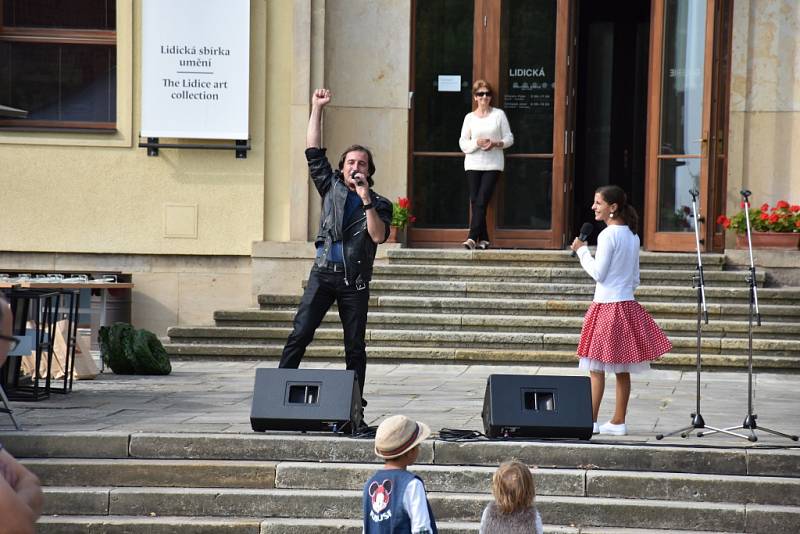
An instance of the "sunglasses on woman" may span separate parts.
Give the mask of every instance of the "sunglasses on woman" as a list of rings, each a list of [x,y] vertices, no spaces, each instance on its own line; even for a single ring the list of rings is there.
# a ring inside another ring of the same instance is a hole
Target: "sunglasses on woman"
[[[476,92],[475,95],[477,97],[484,97],[491,96],[491,93],[487,92]]]
[[[17,347],[19,343],[19,339],[15,337],[0,335],[0,340],[5,341],[9,343],[9,348],[7,350],[12,351]]]

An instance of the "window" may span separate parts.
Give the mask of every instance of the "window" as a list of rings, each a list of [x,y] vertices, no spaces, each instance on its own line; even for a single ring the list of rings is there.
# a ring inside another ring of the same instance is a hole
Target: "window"
[[[116,0],[0,0],[0,105],[28,111],[26,119],[0,118],[0,129],[71,129],[116,130],[116,67],[117,63]]]

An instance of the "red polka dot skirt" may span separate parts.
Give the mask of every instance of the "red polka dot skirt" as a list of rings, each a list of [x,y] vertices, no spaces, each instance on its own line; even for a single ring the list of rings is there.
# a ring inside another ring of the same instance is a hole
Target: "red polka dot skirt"
[[[630,364],[635,368],[637,364],[655,360],[671,350],[672,346],[668,339],[652,318],[638,302],[631,300],[622,302],[604,303],[593,302],[585,315],[577,353],[578,357],[590,359],[592,370],[605,367],[619,369],[620,364],[624,365]]]

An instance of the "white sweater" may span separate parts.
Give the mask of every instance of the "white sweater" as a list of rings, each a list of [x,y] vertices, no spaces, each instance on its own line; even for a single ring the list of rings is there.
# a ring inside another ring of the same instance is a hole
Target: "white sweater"
[[[632,232],[627,225],[609,225],[599,234],[596,252],[593,258],[587,246],[579,248],[577,252],[582,266],[591,277],[597,282],[593,301],[601,303],[608,303],[634,300],[634,292],[640,281],[639,258],[640,241],[638,236]]]
[[[462,127],[459,143],[461,150],[465,153],[464,170],[491,170],[504,171],[503,149],[513,146],[514,139],[506,115],[501,109],[493,108],[486,117],[479,117],[473,112],[466,114]],[[480,149],[477,144],[477,138],[488,138],[494,142],[503,141],[503,148],[495,147],[487,151]]]

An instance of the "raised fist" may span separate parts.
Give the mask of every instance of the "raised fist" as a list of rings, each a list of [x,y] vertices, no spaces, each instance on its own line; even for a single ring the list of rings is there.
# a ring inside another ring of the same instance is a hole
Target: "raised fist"
[[[320,88],[316,89],[312,95],[312,105],[321,107],[327,105],[331,100],[332,95],[330,89]]]

